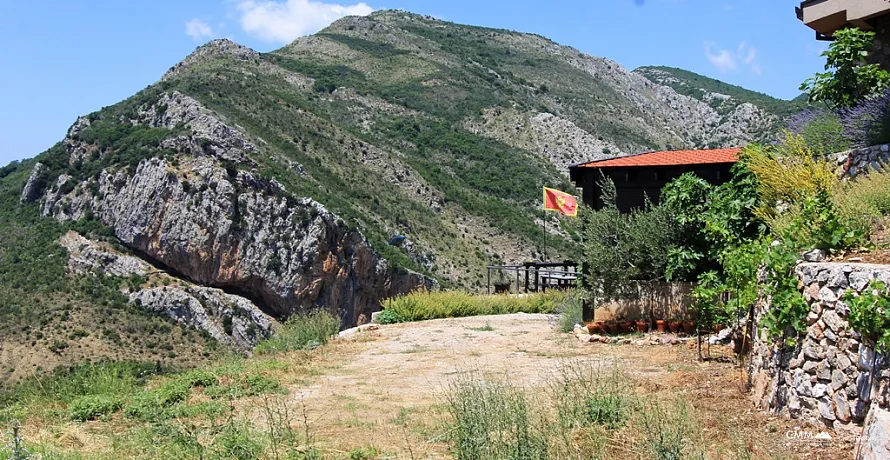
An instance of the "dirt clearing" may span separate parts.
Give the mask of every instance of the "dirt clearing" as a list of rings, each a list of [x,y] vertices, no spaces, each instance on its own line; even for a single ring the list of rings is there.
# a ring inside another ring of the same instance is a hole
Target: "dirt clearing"
[[[642,398],[673,398],[681,394],[692,405],[704,435],[709,458],[738,458],[740,451],[751,458],[850,458],[854,447],[852,435],[833,435],[831,442],[799,439],[822,432],[822,428],[755,411],[745,392],[745,373],[732,363],[698,363],[692,346],[641,346],[580,343],[570,335],[557,332],[553,315],[514,314],[510,315],[437,320],[386,326],[334,342],[325,353],[316,375],[305,378],[305,384],[293,384],[283,402],[312,439],[323,451],[347,453],[363,448],[384,458],[449,458],[443,394],[456,372],[475,371],[533,391],[543,391],[565,363],[592,360],[619,367],[631,377],[628,382]],[[616,458],[638,458],[638,454],[616,447]],[[729,354],[723,347],[711,347],[712,354]]]

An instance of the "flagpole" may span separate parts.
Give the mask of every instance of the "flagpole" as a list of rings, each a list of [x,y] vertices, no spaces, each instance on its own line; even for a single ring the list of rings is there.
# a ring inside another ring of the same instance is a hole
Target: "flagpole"
[[[543,233],[542,256],[542,262],[546,262],[547,256],[547,241],[546,218],[547,214],[546,207],[546,189],[542,184],[542,189],[544,200],[542,204],[542,225]]]

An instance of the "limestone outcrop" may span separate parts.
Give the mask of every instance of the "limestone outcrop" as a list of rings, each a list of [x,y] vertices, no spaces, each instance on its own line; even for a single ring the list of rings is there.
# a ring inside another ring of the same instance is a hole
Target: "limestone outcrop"
[[[34,177],[47,175],[41,164],[37,166],[21,197],[27,201],[42,199],[42,214],[62,221],[95,218],[109,227],[121,243],[146,259],[199,286],[224,289],[244,296],[274,317],[282,318],[313,308],[326,308],[340,316],[343,328],[353,326],[380,309],[382,299],[434,284],[419,274],[390,268],[359,231],[347,228],[345,223],[322,205],[310,199],[294,197],[277,181],[258,176],[248,155],[258,150],[241,129],[190,98],[174,92],[139,110],[139,118],[129,122],[152,127],[187,127],[185,133],[160,142],[162,150],[178,152],[172,162],[169,156],[145,158],[134,167],[112,166],[79,181],[66,173],[43,181],[55,184],[42,190]],[[80,131],[89,127],[89,119],[81,118],[64,141],[72,162],[83,161],[94,147],[81,140]],[[99,268],[119,276],[116,264],[130,263],[120,259],[87,262],[80,255],[95,248],[71,240],[73,260],[84,268]],[[153,306],[165,296],[141,294],[136,297]],[[170,313],[165,299],[157,309]]]
[[[146,310],[164,315],[180,323],[192,326],[206,332],[217,341],[244,352],[248,352],[262,340],[272,335],[274,320],[260,310],[247,299],[236,295],[228,294],[221,290],[197,286],[175,286],[143,289],[130,294],[131,302]]]
[[[141,259],[132,255],[124,254],[102,243],[90,240],[75,232],[69,231],[60,238],[58,243],[69,252],[68,271],[73,275],[114,276],[124,278],[138,276],[146,280],[150,277],[165,284],[177,283],[170,286],[156,287],[150,286],[130,286],[128,295],[131,303],[148,311],[165,315],[178,322],[205,332],[218,341],[238,351],[247,353],[262,340],[272,335],[275,320],[261,311],[254,303],[243,297],[227,293],[222,290],[186,284],[157,269]]]

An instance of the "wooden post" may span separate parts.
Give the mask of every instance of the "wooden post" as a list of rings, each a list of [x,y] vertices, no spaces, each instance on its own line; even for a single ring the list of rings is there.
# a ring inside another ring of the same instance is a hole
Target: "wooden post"
[[[488,294],[491,295],[491,268],[489,267],[487,267],[487,286]]]
[[[525,292],[528,293],[529,291],[530,278],[529,275],[529,264],[525,262],[524,266],[525,272]]]
[[[595,311],[590,298],[583,301],[582,308],[582,319],[586,322],[594,321],[595,317]],[[590,293],[590,286],[588,280],[587,273],[588,271],[586,262],[582,262],[581,269],[581,282],[583,289]]]
[[[519,295],[520,293],[520,274],[519,269],[517,266],[516,275],[516,294]]]

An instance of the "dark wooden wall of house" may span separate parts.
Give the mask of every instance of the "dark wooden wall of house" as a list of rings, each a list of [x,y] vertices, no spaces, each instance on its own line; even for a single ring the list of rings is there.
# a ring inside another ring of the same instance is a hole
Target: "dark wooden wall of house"
[[[577,167],[572,170],[572,178],[578,186],[583,188],[582,198],[584,203],[596,209],[601,209],[604,204],[599,182],[604,175],[612,180],[616,189],[616,205],[621,212],[628,213],[634,209],[639,209],[645,207],[646,197],[654,204],[659,204],[661,188],[672,180],[687,172],[692,172],[715,186],[730,180],[732,163],[725,164],[633,167],[613,168],[587,168]]]

